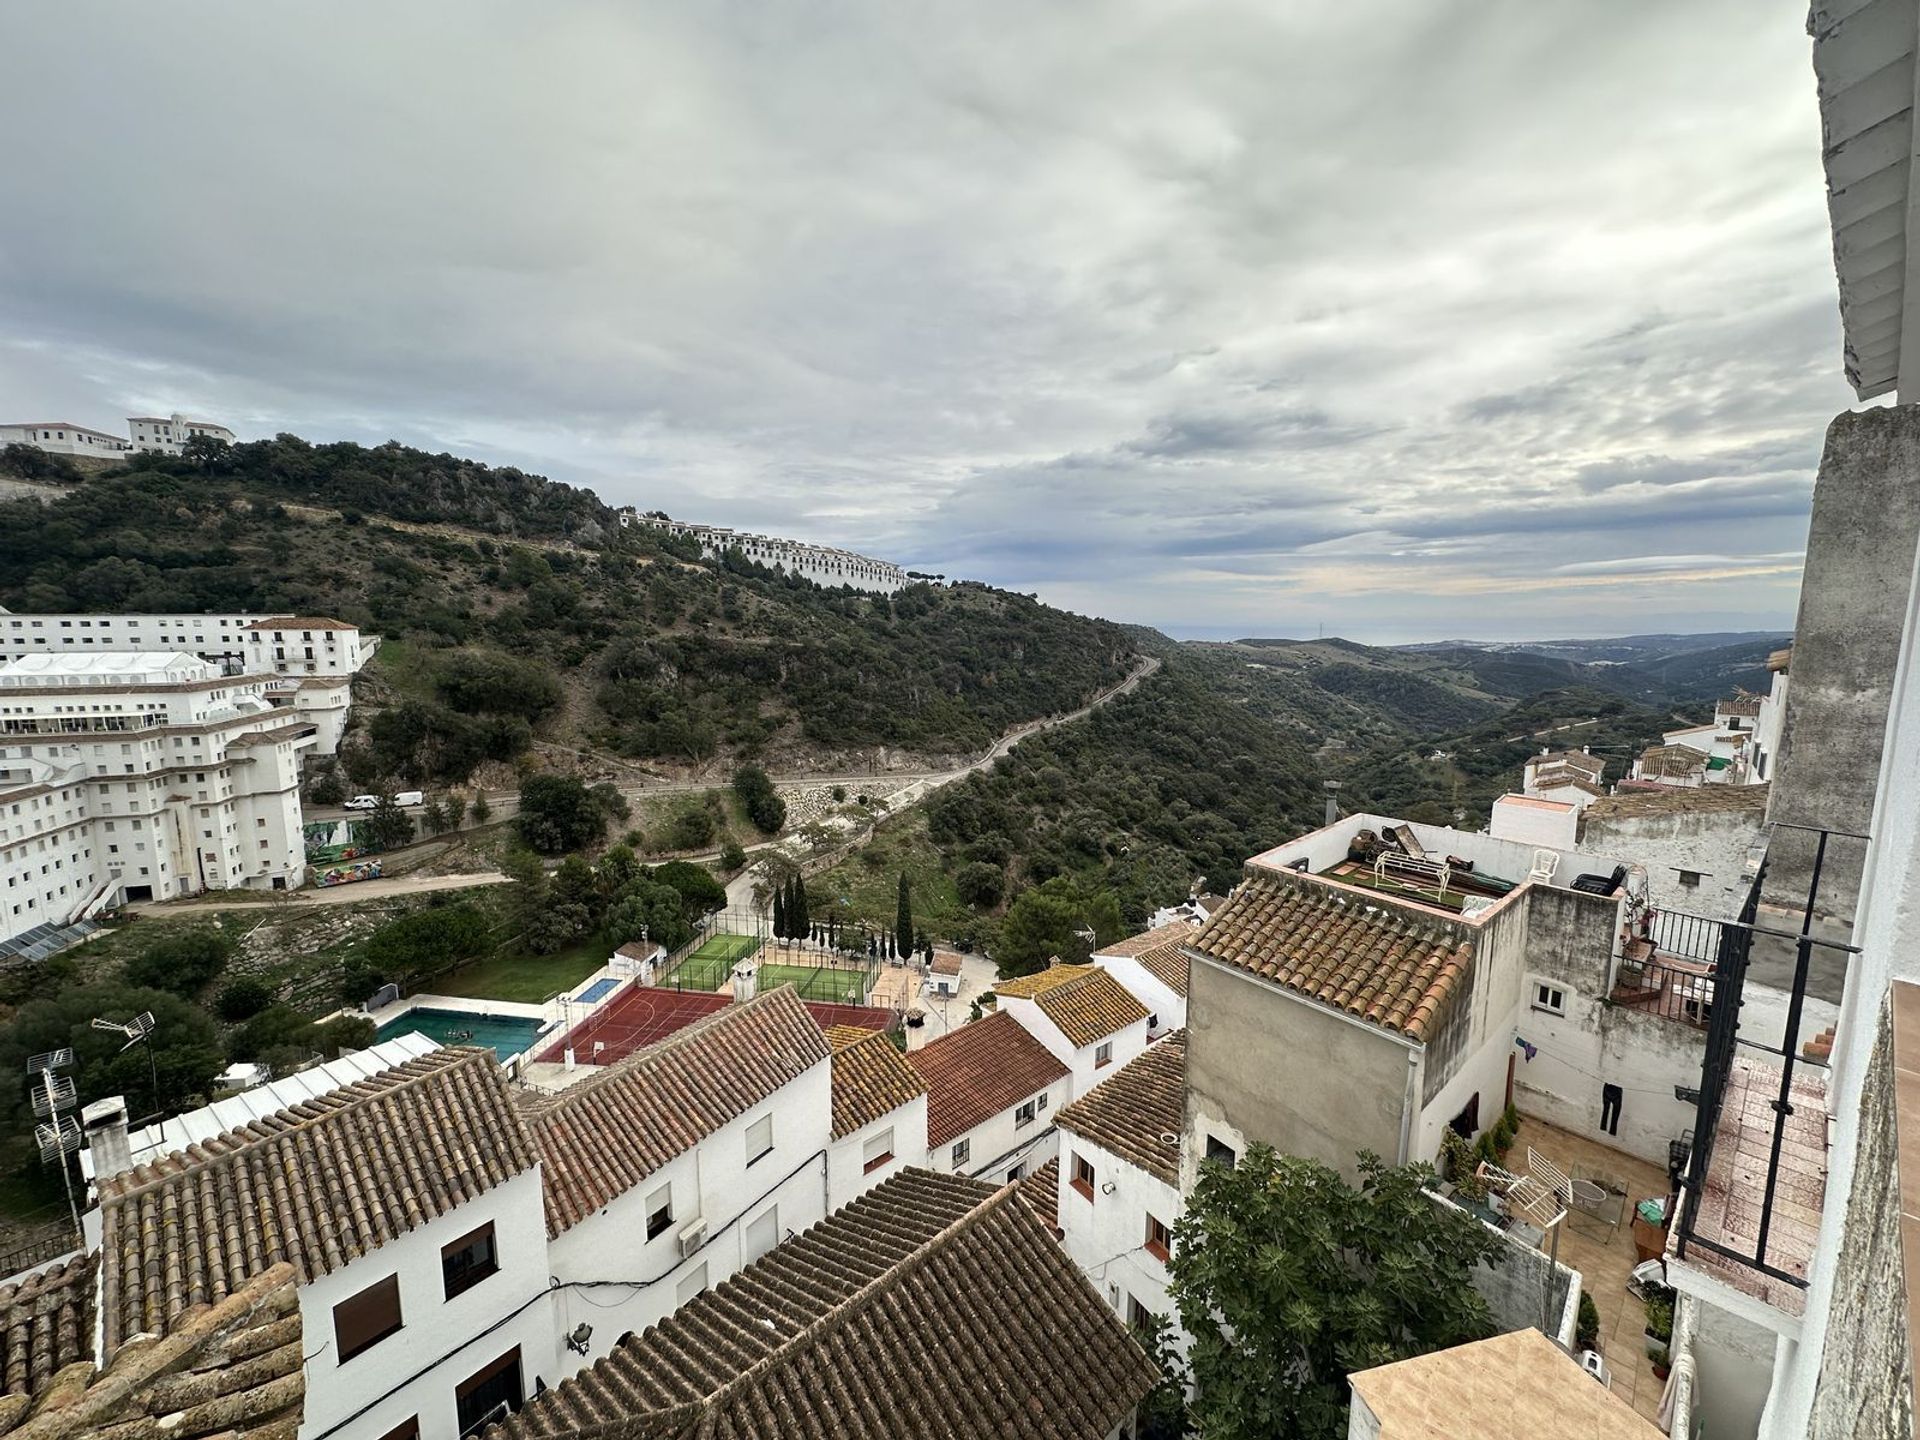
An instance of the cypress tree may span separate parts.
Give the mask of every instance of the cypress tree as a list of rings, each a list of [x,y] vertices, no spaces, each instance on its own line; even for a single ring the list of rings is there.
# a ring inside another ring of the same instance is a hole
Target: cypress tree
[[[902,871],[899,878],[896,920],[893,937],[896,943],[895,955],[911,949],[914,933],[912,916],[910,883],[906,874]]]
[[[775,938],[785,938],[788,933],[788,920],[785,901],[784,887],[776,887],[772,899],[772,930]]]
[[[808,912],[803,880],[797,871],[793,878],[788,901],[788,912],[796,933],[796,939],[803,932]]]

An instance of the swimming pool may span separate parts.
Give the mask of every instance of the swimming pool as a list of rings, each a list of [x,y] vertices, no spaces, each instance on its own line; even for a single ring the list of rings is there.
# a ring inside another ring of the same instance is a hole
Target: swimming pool
[[[377,1040],[386,1041],[406,1033],[419,1033],[443,1045],[464,1044],[490,1046],[502,1061],[529,1049],[544,1023],[536,1018],[498,1015],[460,1010],[417,1007],[382,1024],[377,1031]]]
[[[621,982],[618,978],[606,977],[596,981],[574,998],[576,1003],[595,1003],[611,993]]]

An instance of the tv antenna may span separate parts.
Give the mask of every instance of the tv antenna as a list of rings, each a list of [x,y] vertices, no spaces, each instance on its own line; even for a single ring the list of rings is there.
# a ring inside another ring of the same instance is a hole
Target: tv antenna
[[[121,1054],[144,1041],[149,1059],[153,1105],[156,1113],[162,1109],[157,1076],[157,1063],[150,1038],[157,1024],[151,1010],[138,1013],[132,1020],[123,1023],[98,1017],[91,1019],[90,1024],[93,1029],[126,1036],[126,1043],[121,1046]]]
[[[67,1159],[80,1147],[81,1130],[71,1111],[78,1100],[73,1077],[59,1073],[74,1066],[74,1053],[70,1047],[63,1047],[31,1056],[25,1064],[32,1088],[32,1105],[36,1117],[35,1136],[42,1163],[58,1162],[75,1235],[83,1237]]]

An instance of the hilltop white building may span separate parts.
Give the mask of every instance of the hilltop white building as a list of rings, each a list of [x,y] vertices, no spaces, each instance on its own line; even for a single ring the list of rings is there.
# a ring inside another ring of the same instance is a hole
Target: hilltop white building
[[[231,445],[236,439],[234,432],[219,423],[175,413],[169,416],[129,417],[127,437],[63,421],[22,422],[0,425],[0,447],[18,442],[54,454],[116,458],[135,452],[180,453],[187,440],[197,437],[209,437]]]
[[[46,926],[56,930],[124,901],[192,895],[210,889],[290,889],[300,885],[305,866],[298,787],[301,758],[317,741],[317,725],[269,702],[274,676],[223,677],[212,663],[178,651],[32,655],[0,668],[0,951]]]
[[[705,556],[720,556],[737,547],[749,561],[809,580],[828,588],[843,587],[890,594],[910,583],[902,567],[848,551],[725,528],[672,520],[662,515],[639,514],[630,506],[618,511],[621,526],[643,525],[698,541]]]

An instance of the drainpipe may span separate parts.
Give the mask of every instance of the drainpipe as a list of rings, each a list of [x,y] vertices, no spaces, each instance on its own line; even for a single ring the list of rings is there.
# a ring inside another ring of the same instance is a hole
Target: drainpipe
[[[1409,1047],[1407,1052],[1408,1064],[1403,1103],[1403,1112],[1397,1165],[1405,1165],[1410,1159],[1411,1140],[1415,1113],[1416,1074],[1421,1051],[1416,1047]]]

